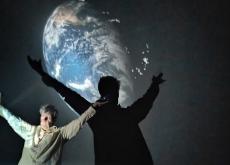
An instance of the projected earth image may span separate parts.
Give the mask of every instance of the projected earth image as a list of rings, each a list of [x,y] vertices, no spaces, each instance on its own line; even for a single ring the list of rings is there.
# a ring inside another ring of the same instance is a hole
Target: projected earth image
[[[86,2],[82,1],[76,2],[71,1],[61,5],[56,8],[48,19],[44,29],[43,40],[43,51],[46,69],[49,74],[69,87],[77,92],[89,101],[92,102],[99,98],[97,87],[98,82],[101,76],[110,75],[115,77],[121,81],[121,84],[119,102],[123,105],[128,105],[133,89],[132,90],[133,83],[130,74],[130,63],[124,48],[120,42],[119,35],[113,27],[112,23],[103,18],[103,14],[97,11]]]

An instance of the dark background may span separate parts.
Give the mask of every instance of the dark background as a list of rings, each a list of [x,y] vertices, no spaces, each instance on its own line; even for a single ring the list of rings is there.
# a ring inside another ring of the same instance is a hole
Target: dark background
[[[141,57],[140,53],[148,41],[151,52],[149,56],[150,63],[144,75],[137,78],[134,83],[135,94],[132,98],[136,99],[141,96],[149,86],[152,75],[162,71],[167,81],[161,87],[160,93],[151,111],[147,117],[140,125],[153,158],[156,165],[218,165],[229,164],[229,122],[228,111],[230,110],[229,95],[230,74],[229,69],[229,25],[229,8],[226,1],[196,1],[142,0],[87,0],[99,11],[110,11],[110,16],[119,18],[121,23],[115,25],[121,36],[122,43],[130,49],[131,62],[134,67],[139,65]],[[2,0],[0,7],[0,19],[1,23],[0,34],[0,90],[3,96],[2,103],[15,114],[27,121],[37,125],[39,118],[38,108],[41,104],[48,103],[56,105],[60,111],[60,121],[56,124],[60,126],[77,117],[65,104],[55,91],[42,84],[39,77],[29,66],[26,60],[27,55],[37,58],[42,58],[42,40],[43,30],[47,19],[55,8],[64,1],[58,0],[26,0],[20,1]],[[79,135],[66,145],[63,157],[63,164],[93,164],[93,146],[91,130],[86,126]],[[13,131],[4,120],[0,118],[0,164],[17,164],[23,145],[23,140],[17,135]]]

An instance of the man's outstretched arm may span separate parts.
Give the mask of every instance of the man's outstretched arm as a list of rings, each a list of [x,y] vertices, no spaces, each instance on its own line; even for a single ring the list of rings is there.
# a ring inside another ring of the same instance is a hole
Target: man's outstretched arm
[[[35,130],[35,126],[32,125],[24,121],[20,118],[13,115],[9,110],[5,108],[1,105],[0,106],[0,116],[6,119],[9,124],[16,133],[25,140],[30,139],[32,136]]]
[[[68,124],[62,127],[61,128],[61,133],[64,139],[69,140],[75,136],[76,136],[76,135],[87,121],[93,116],[96,112],[94,108],[90,106],[89,108],[76,119],[72,121]]]
[[[37,61],[32,59],[28,56],[28,61],[31,67],[42,77],[42,81],[48,86],[54,88],[64,99],[77,113],[81,114],[92,104],[89,102],[84,98],[76,92],[65,86],[65,85],[53,78],[43,70],[41,63],[41,59]]]
[[[163,74],[161,72],[157,77],[153,76],[151,85],[150,86],[146,93],[140,98],[134,102],[131,106],[127,107],[127,109],[128,111],[136,122],[139,122],[143,120],[149,112],[153,105],[153,103],[157,96],[159,92],[159,84],[163,83],[165,80],[162,79]]]
[[[61,128],[61,133],[64,139],[69,140],[75,136],[77,135],[77,134],[86,122],[95,115],[96,111],[102,106],[108,102],[96,102],[91,106],[83,113],[76,119],[71,122],[68,124],[62,127]]]

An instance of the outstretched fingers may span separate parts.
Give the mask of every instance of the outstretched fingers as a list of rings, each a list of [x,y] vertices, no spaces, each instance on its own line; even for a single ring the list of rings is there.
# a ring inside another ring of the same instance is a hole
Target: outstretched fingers
[[[163,73],[159,73],[158,76],[153,76],[152,81],[157,84],[160,84],[164,82],[165,81],[167,80],[162,79]]]

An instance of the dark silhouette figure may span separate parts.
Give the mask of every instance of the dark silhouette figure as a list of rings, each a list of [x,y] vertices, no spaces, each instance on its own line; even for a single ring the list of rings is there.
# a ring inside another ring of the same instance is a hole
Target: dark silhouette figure
[[[118,102],[120,82],[115,78],[110,76],[102,77],[99,82],[98,89],[101,96],[100,101],[107,101],[107,103],[100,107],[95,116],[88,123],[93,132],[94,136],[95,164],[98,165],[153,165],[153,161],[152,158],[138,124],[144,119],[152,107],[153,103],[159,92],[159,86],[163,81],[161,72],[157,77],[153,76],[151,85],[145,94],[130,106],[126,108],[121,107]],[[73,91],[44,72],[41,65],[41,61],[36,61],[28,57],[28,60],[32,68],[40,74],[44,83],[53,88],[65,98],[65,100],[77,113],[81,114],[92,104],[80,96],[77,92]]]

